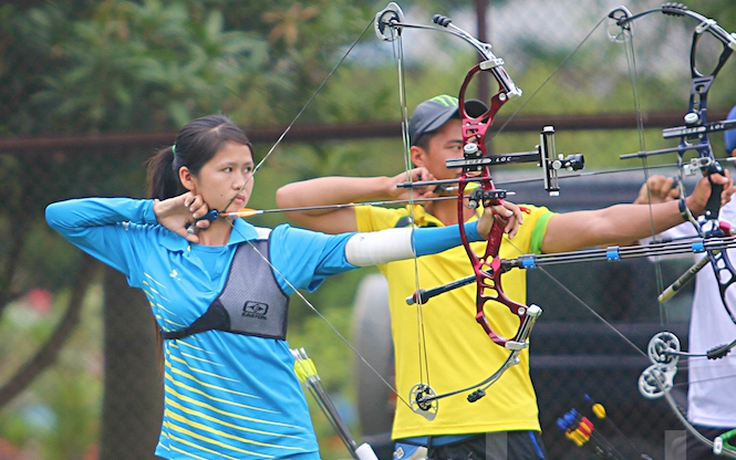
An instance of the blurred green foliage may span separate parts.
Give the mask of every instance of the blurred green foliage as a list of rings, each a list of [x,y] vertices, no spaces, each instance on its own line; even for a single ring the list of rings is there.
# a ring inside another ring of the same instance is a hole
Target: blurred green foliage
[[[83,308],[83,318],[55,366],[34,382],[30,389],[14,400],[0,412],[0,438],[17,447],[16,458],[56,460],[82,459],[86,453],[95,451],[99,432],[100,403],[102,395],[102,332],[100,315],[102,298],[101,286],[97,283],[87,294]],[[47,338],[62,313],[68,297],[68,289],[55,292],[53,303],[47,306],[44,300],[28,296],[10,305],[4,315],[0,327],[0,355],[4,357],[0,364],[0,377],[10,375],[35,352]]]
[[[399,120],[396,71],[389,44],[377,41],[372,30],[373,17],[387,2],[339,0],[248,2],[231,0],[97,1],[6,3],[0,6],[0,134],[3,138],[124,132],[174,131],[194,117],[221,111],[249,130],[290,123],[358,36],[358,45],[299,119],[300,124]],[[0,356],[0,382],[4,380],[45,340],[57,318],[80,254],[46,228],[41,211],[50,200],[83,195],[144,195],[143,163],[148,152],[136,151],[125,157],[55,155],[34,157],[0,155],[0,230],[23,237],[22,266],[10,285],[0,285],[1,290],[23,293],[36,286],[52,290],[56,298],[50,314],[29,317],[23,298],[0,312]],[[605,14],[602,2],[591,1],[575,8],[590,11],[558,41],[529,32],[510,45],[493,47],[525,95],[509,102],[498,115],[536,115],[632,113],[634,100],[623,47],[608,42],[603,23],[569,59],[565,58]],[[57,364],[10,405],[0,411],[0,436],[41,459],[81,458],[97,439],[101,377],[99,373],[100,345],[99,292],[93,292],[80,327]],[[326,175],[392,175],[404,170],[401,139],[292,144],[286,140],[257,176],[252,208],[273,208],[275,189],[288,182]],[[690,32],[678,35],[684,41],[671,41],[671,33],[692,28],[693,23],[653,16],[636,25],[637,81],[643,112],[685,112],[689,87],[687,65]],[[307,304],[295,297],[291,305],[290,344],[308,348],[329,391],[352,399],[349,370],[352,352]],[[436,39],[447,51],[427,56],[420,47],[407,57],[405,77],[409,110],[423,100],[440,93],[456,94],[468,68],[478,60],[471,49],[444,36]],[[589,169],[620,166],[617,155],[642,148],[635,130],[557,132],[558,151],[585,153]],[[349,342],[352,334],[350,308],[355,287],[367,269],[336,276],[307,298]],[[426,23],[435,11],[473,21],[473,1],[416,0],[401,2],[409,21]],[[717,19],[726,30],[736,30],[736,4],[723,0],[688,1],[690,8]],[[725,109],[736,101],[732,62],[728,63],[711,91],[710,108]],[[528,151],[539,141],[536,133],[499,133],[492,140],[495,152]],[[570,16],[572,12],[547,2],[537,18],[531,9],[511,10],[529,29]],[[343,447],[332,442],[329,426],[314,405],[313,416],[326,458],[346,457]],[[657,130],[647,130],[643,140],[650,149],[670,146]],[[508,25],[489,22],[491,42],[503,41]],[[271,214],[253,220],[255,224],[275,226],[288,218]],[[491,15],[514,8],[514,2],[493,1]],[[640,11],[654,2],[633,1],[630,9]],[[680,60],[666,67],[658,65],[670,53]],[[1,254],[10,254],[11,241],[0,241]],[[411,32],[405,40],[424,37],[424,32]],[[260,157],[272,146],[256,145]],[[718,152],[720,136],[713,137]]]

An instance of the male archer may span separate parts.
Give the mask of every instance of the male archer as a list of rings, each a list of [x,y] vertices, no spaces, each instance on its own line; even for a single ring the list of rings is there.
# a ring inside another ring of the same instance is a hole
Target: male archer
[[[465,248],[459,246],[440,254],[418,258],[415,268],[415,261],[393,262],[379,267],[388,280],[395,359],[396,388],[401,398],[407,398],[413,386],[422,381],[423,375],[430,374],[437,395],[480,382],[501,366],[510,352],[492,342],[475,321],[475,291],[473,286],[456,289],[423,307],[409,307],[404,300],[418,288],[431,288],[472,274]],[[457,98],[442,94],[418,105],[409,121],[410,156],[415,169],[389,177],[325,177],[289,184],[276,191],[278,207],[287,208],[337,204],[382,199],[406,199],[411,192],[418,205],[399,209],[370,206],[289,213],[289,217],[301,226],[330,233],[353,231],[371,231],[404,226],[445,226],[478,218],[475,211],[467,207],[459,217],[456,201],[421,202],[439,195],[434,187],[398,188],[397,184],[409,181],[455,179],[461,171],[445,167],[446,159],[462,157],[463,141]],[[397,404],[392,435],[397,443],[428,446],[431,459],[462,459],[535,460],[545,458],[545,450],[541,440],[536,397],[529,373],[529,352],[525,349],[520,356],[520,364],[509,368],[487,392],[487,396],[472,404],[461,394],[442,399],[434,420],[423,417],[404,404]],[[571,251],[591,246],[625,244],[651,234],[652,226],[658,232],[684,222],[676,201],[651,205],[617,205],[598,210],[555,213],[546,208],[526,204],[518,208],[506,201],[509,214],[521,222],[517,233],[504,236],[500,249],[501,258],[514,258],[523,254]],[[503,306],[486,304],[486,311],[497,332],[504,336],[513,336],[519,325],[518,319]],[[512,270],[503,275],[504,293],[517,302],[526,304],[526,276],[523,270]],[[685,203],[694,215],[701,215],[712,190],[708,180],[703,177]],[[727,175],[710,177],[714,183],[723,184],[722,202],[727,202],[734,190],[732,180]],[[483,102],[468,99],[465,103],[466,114],[477,117],[488,110]],[[416,308],[422,308],[422,324],[418,324]],[[474,250],[480,253],[485,243],[473,243]]]

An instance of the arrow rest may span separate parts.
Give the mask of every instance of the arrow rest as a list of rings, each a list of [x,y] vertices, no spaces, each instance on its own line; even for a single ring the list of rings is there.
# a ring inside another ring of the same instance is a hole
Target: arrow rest
[[[490,201],[496,201],[504,199],[507,197],[507,191],[502,189],[484,190],[479,188],[474,190],[469,194],[468,199],[467,207],[471,209],[477,209],[483,202],[484,207],[490,205]]]

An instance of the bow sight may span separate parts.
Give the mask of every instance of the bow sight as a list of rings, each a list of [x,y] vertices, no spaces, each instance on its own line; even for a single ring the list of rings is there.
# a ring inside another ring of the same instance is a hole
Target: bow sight
[[[553,126],[545,126],[540,135],[540,144],[536,146],[536,151],[501,154],[482,156],[477,144],[471,142],[464,146],[464,158],[448,159],[446,165],[448,169],[463,167],[470,171],[480,171],[483,166],[492,166],[531,162],[535,162],[544,170],[544,189],[552,196],[559,196],[559,170],[564,169],[572,171],[584,169],[584,157],[581,153],[565,156],[561,154],[557,156],[554,135],[555,131]]]
[[[544,174],[543,178],[545,190],[552,196],[559,196],[559,174],[560,170],[577,171],[582,170],[585,164],[584,155],[580,154],[557,154],[554,135],[555,131],[553,126],[545,126],[540,135],[540,144],[536,145],[534,151],[484,155],[475,143],[469,143],[464,148],[464,157],[445,160],[448,169],[463,168],[473,171],[480,171],[483,167],[525,163],[535,163],[543,169]],[[398,188],[408,188],[431,185],[442,186],[458,183],[457,178],[431,181],[409,182],[398,184]],[[488,195],[486,199],[502,199],[514,193],[495,189],[495,195]],[[483,179],[470,176],[465,182],[479,182]]]

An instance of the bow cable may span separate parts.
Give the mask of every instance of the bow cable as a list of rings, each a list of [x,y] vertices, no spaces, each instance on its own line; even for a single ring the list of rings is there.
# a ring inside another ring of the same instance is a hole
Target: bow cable
[[[403,28],[390,26],[391,40],[387,40],[379,35],[379,37],[391,42],[396,61],[399,105],[401,113],[401,126],[404,163],[407,179],[410,184],[414,180],[410,172],[412,166],[410,150],[409,124],[408,109],[406,97],[406,85],[404,61],[403,40]],[[418,335],[417,336],[417,344],[419,371],[421,381],[430,381],[430,370],[429,366],[425,325],[423,309],[421,303],[415,310]],[[412,227],[416,227],[416,219],[413,189],[410,189],[408,195],[410,220]],[[388,21],[398,20],[403,23],[403,12],[397,4],[391,2],[384,11],[391,9],[391,13],[397,15]],[[420,279],[418,257],[413,257],[414,278],[416,287],[421,285]],[[416,246],[415,233],[411,233],[412,245]],[[376,16],[375,26],[379,28],[379,15]]]
[[[627,64],[632,88],[632,97],[634,106],[640,152],[647,152],[644,130],[643,113],[638,84],[638,72],[633,37],[634,39],[632,24],[628,23],[620,27],[620,35],[612,36],[609,29],[609,39],[616,43],[623,43],[625,51]],[[642,155],[641,160],[649,207],[649,215],[652,240],[656,240],[656,235],[653,212],[651,205],[651,191],[649,187],[649,168],[647,155]],[[654,267],[656,284],[658,292],[663,292],[664,284],[661,265],[659,259],[655,259]],[[631,17],[631,12],[622,6],[607,15],[611,20],[622,19],[614,16],[617,11],[625,18]],[[667,310],[661,301],[659,305],[660,317],[660,323],[669,324]],[[684,197],[683,181],[679,180],[680,187]],[[682,162],[678,156],[678,168]]]
[[[393,55],[396,62],[399,106],[400,112],[404,167],[407,181],[409,185],[408,201],[410,225],[416,227],[415,203],[413,187],[413,178],[410,172],[412,168],[410,149],[409,123],[408,110],[406,98],[406,85],[404,65],[403,36],[404,17],[403,10],[394,2],[390,2],[384,9],[376,14],[374,22],[374,29],[378,38],[392,44]],[[420,379],[424,381],[425,377],[429,381],[429,369],[424,317],[421,303],[415,310],[415,316],[417,331],[417,348]],[[418,259],[415,255],[413,259],[414,279],[416,287],[420,286],[420,280]],[[411,233],[412,246],[416,246],[415,233]]]

